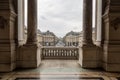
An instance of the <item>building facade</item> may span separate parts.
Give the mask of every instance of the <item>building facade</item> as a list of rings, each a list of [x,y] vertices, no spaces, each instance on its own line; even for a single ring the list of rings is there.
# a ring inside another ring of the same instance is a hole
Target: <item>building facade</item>
[[[64,36],[63,41],[65,44],[65,46],[75,46],[73,47],[77,46],[76,47],[81,45],[82,43],[83,35],[83,31],[79,32],[75,32],[71,31],[72,32],[69,32]],[[92,39],[95,44],[95,29],[93,27],[92,35]]]
[[[80,39],[80,33],[79,32],[75,32],[71,31],[72,32],[68,32],[64,37],[63,40],[65,44],[65,46],[78,46],[79,44],[79,40],[80,42],[79,37]]]
[[[43,46],[55,46],[58,40],[57,36],[52,32],[48,31],[44,32],[41,33],[42,37],[42,41],[40,42],[42,45]]]

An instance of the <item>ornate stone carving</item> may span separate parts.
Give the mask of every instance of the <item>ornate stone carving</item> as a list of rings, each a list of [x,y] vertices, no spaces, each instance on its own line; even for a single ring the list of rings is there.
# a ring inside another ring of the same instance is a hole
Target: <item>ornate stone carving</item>
[[[2,16],[0,16],[0,29],[4,29],[7,24],[7,20]]]
[[[115,18],[115,19],[111,21],[112,28],[113,27],[116,31],[119,27],[120,23],[120,18]]]

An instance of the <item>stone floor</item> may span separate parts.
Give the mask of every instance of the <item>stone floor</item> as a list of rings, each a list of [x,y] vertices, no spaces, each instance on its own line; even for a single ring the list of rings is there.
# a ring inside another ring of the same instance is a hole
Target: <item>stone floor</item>
[[[81,68],[77,61],[75,60],[43,60],[39,68],[35,69],[18,69],[10,73],[0,73],[0,80],[120,80],[120,73],[113,73],[105,72],[101,69],[85,69]]]

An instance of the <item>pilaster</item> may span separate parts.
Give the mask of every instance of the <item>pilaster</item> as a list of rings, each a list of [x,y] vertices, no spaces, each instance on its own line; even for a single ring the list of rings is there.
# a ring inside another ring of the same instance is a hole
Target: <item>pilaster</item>
[[[16,14],[15,14],[12,4],[12,0],[3,0],[1,1],[0,2],[0,72],[8,72],[13,70],[14,68],[15,70],[16,64],[16,58],[15,49],[14,30],[15,26],[14,26]]]
[[[109,0],[108,3],[107,8],[106,6],[105,14],[103,15],[105,30],[105,38],[104,45],[103,60],[103,67],[106,71],[119,72],[120,72],[120,68],[119,70],[120,66],[120,35],[119,37],[120,31],[120,1],[116,0]]]

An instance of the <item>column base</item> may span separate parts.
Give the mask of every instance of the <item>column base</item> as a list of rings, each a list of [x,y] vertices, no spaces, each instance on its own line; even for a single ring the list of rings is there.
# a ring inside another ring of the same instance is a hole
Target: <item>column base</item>
[[[94,45],[90,46],[83,46],[85,45],[81,46],[79,52],[80,50],[79,55],[79,62],[81,66],[81,67],[86,68],[96,68],[101,66],[100,57],[101,59],[100,55],[101,57],[99,50],[99,48],[98,47]]]
[[[104,47],[103,60],[103,67],[106,71],[115,72],[120,72],[120,45],[109,45],[105,44]]]
[[[16,62],[15,64],[16,59],[15,50],[15,44],[13,43],[9,43],[11,44],[0,44],[0,72],[8,72],[13,71],[16,67]]]
[[[24,68],[36,68],[40,65],[41,61],[41,55],[40,50],[40,46],[36,45],[29,45],[27,44],[21,47],[20,48],[19,50],[20,52],[18,56],[17,65],[17,67]]]

